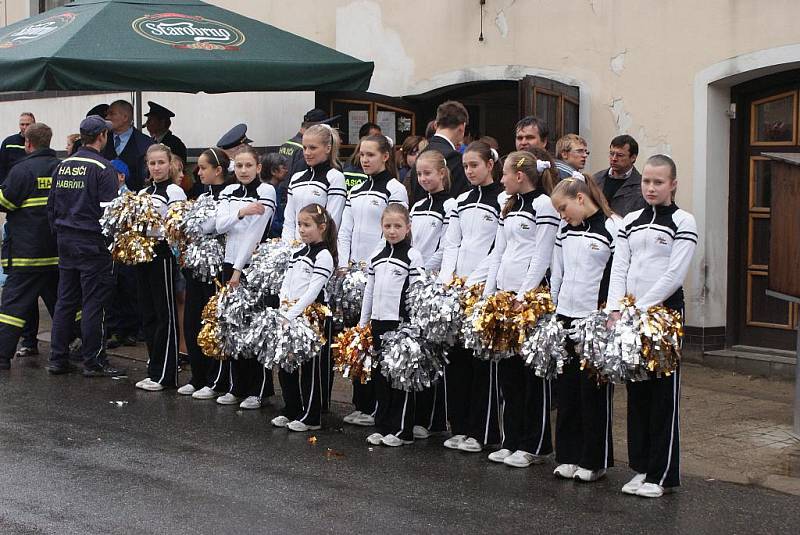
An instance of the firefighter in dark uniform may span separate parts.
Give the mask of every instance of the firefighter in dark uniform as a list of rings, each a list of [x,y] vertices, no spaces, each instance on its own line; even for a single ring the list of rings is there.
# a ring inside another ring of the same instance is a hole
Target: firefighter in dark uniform
[[[287,157],[289,164],[289,171],[287,176],[291,178],[294,174],[307,168],[303,153],[302,137],[306,129],[315,124],[327,124],[339,118],[339,116],[330,117],[321,109],[316,108],[307,112],[304,116],[300,129],[297,134],[280,146],[279,153]]]
[[[32,113],[26,112],[20,115],[19,124],[19,133],[13,134],[5,139],[0,146],[0,185],[5,180],[8,174],[15,163],[26,156],[24,134],[27,128],[36,121]]]
[[[187,149],[184,143],[170,130],[171,124],[171,118],[175,117],[174,113],[168,109],[152,101],[148,101],[149,110],[145,115],[147,120],[144,126],[148,131],[153,139],[157,143],[161,143],[169,147],[174,155],[180,157],[184,164],[187,163]]]
[[[24,147],[27,155],[14,165],[0,188],[0,210],[7,213],[7,233],[3,243],[2,264],[8,275],[2,294],[2,303],[0,307],[0,369],[8,369],[22,331],[41,297],[52,316],[56,298],[58,261],[55,240],[50,230],[47,218],[47,203],[53,171],[60,161],[50,146],[52,131],[48,126],[41,123],[35,123],[26,128]]]
[[[63,161],[55,170],[48,205],[48,217],[57,241],[59,257],[59,274],[58,297],[53,318],[49,372],[53,374],[64,374],[74,369],[68,359],[73,320],[80,309],[83,365],[83,374],[87,377],[117,376],[125,372],[108,364],[104,352],[105,310],[109,300],[113,283],[112,260],[101,231],[99,220],[105,207],[117,196],[118,180],[114,167],[100,154],[108,140],[111,123],[98,116],[89,116],[80,123],[80,130],[83,146],[72,156]]]

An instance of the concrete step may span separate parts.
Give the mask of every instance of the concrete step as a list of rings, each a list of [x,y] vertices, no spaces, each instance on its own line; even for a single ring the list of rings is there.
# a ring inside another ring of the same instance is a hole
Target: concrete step
[[[711,367],[732,370],[741,374],[779,379],[794,380],[796,357],[792,352],[765,348],[760,348],[749,346],[734,346],[728,349],[718,350],[705,352],[702,357],[702,363]]]

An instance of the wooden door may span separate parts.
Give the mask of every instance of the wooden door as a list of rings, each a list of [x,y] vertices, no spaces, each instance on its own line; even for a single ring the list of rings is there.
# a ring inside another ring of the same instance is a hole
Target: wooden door
[[[770,253],[769,242],[771,227],[770,198],[782,194],[771,189],[771,162],[761,154],[767,152],[800,152],[798,133],[800,79],[797,72],[758,80],[736,87],[732,92],[737,114],[735,122],[736,139],[732,147],[731,202],[731,233],[730,240],[733,262],[730,284],[734,289],[733,318],[729,317],[733,343],[745,345],[781,349],[794,349],[798,314],[798,306],[766,295],[770,265]],[[797,235],[786,239],[800,239]]]
[[[579,88],[536,76],[526,76],[520,83],[520,108],[522,116],[533,115],[544,121],[549,127],[548,150],[553,153],[558,139],[564,135],[570,133],[579,134]]]

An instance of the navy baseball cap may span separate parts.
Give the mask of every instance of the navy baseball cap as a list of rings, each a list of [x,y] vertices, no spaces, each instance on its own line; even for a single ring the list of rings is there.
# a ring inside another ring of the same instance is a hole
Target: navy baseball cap
[[[97,115],[90,115],[80,122],[80,134],[95,135],[107,130],[112,130],[112,123]]]
[[[252,141],[246,136],[247,128],[247,124],[237,124],[221,137],[217,143],[218,147],[225,150],[230,149],[245,143],[251,143]]]

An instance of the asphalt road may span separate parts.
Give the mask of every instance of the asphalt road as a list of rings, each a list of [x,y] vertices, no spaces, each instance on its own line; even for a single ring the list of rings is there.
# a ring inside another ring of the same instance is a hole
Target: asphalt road
[[[178,396],[175,392],[149,393],[132,388],[141,373],[132,370],[131,380],[85,379],[78,375],[51,377],[41,367],[44,356],[0,375],[0,534],[118,534],[168,533],[172,534],[339,533],[558,533],[793,533],[800,524],[800,499],[758,488],[686,477],[680,492],[655,501],[621,495],[619,489],[631,475],[626,467],[614,468],[606,479],[591,485],[560,481],[552,477],[552,465],[515,469],[491,463],[484,456],[444,450],[439,438],[396,449],[369,446],[364,440],[368,430],[340,425],[346,406],[337,406],[325,429],[308,435],[270,428],[267,420],[277,412],[278,400],[259,411],[246,411]]]

